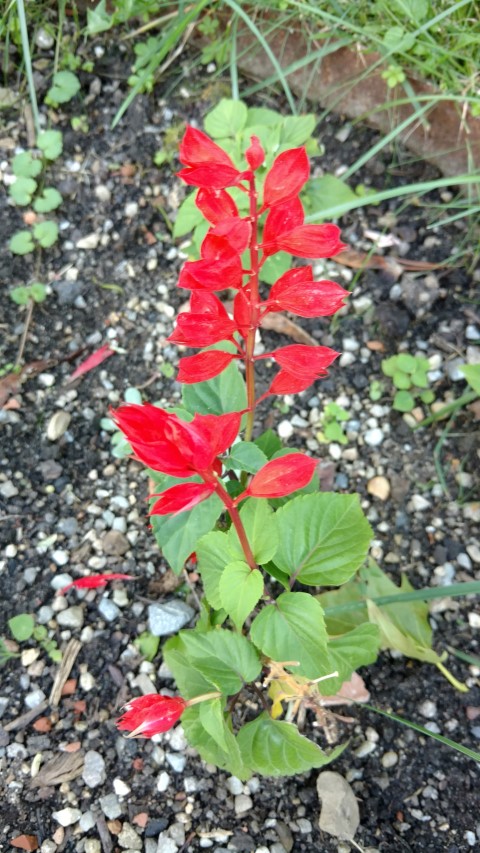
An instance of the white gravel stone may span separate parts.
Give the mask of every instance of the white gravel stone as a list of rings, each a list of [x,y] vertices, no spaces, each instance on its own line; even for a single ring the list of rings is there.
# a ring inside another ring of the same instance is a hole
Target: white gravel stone
[[[407,505],[408,512],[421,512],[427,510],[431,505],[429,501],[421,495],[414,494]]]
[[[52,558],[58,566],[62,566],[66,565],[69,561],[69,553],[64,550],[55,550],[52,554]]]
[[[115,793],[111,793],[100,798],[100,806],[104,815],[111,820],[118,818],[122,813],[122,807]]]
[[[108,622],[112,622],[116,620],[121,614],[119,607],[110,599],[103,596],[98,606],[98,610],[101,616]]]
[[[342,459],[342,449],[340,445],[336,443],[331,443],[328,448],[329,453],[330,457],[336,461]]]
[[[80,673],[79,682],[80,687],[83,691],[87,692],[93,689],[96,685],[96,681],[93,675],[90,672],[86,671]]]
[[[161,833],[158,839],[157,849],[157,853],[175,853],[179,850],[178,846],[173,839],[169,837],[166,833]]]
[[[437,718],[437,707],[436,703],[431,700],[425,700],[419,707],[419,711],[422,716],[430,720]]]
[[[179,753],[166,753],[166,760],[174,772],[180,773],[184,770],[187,760],[186,756]]]
[[[98,839],[90,838],[85,840],[85,853],[101,853],[101,843]]]
[[[82,832],[86,833],[95,826],[95,818],[92,811],[88,811],[83,813],[79,821],[79,827]]]
[[[226,786],[231,794],[235,796],[243,793],[244,784],[241,780],[234,776],[232,776],[227,779]]]
[[[162,636],[174,633],[178,631],[192,619],[194,612],[192,608],[182,601],[174,599],[164,604],[153,604],[148,607],[148,617],[149,629],[154,636]]]
[[[98,752],[94,750],[88,750],[85,755],[82,777],[86,785],[90,788],[95,788],[102,784],[106,778],[105,762],[103,756]]]
[[[384,437],[384,433],[380,428],[376,427],[366,431],[364,435],[364,440],[367,445],[373,447],[378,446],[383,443]]]
[[[129,794],[132,789],[121,779],[117,777],[113,779],[113,786],[115,793],[119,796],[125,796]]]
[[[251,797],[244,794],[239,795],[235,796],[234,808],[237,815],[241,815],[245,813],[250,810],[253,806],[253,802]]]
[[[165,792],[169,787],[171,783],[171,778],[167,772],[164,771],[159,774],[157,781],[157,791],[161,792]]]
[[[51,816],[63,827],[67,827],[72,825],[78,821],[81,817],[81,811],[76,808],[67,807],[58,811],[54,811]]]
[[[480,563],[480,548],[477,544],[472,544],[467,546],[466,550],[468,555],[474,563]]]
[[[294,428],[291,422],[287,420],[282,420],[277,427],[277,431],[280,438],[286,440],[292,436],[294,432]]]
[[[100,240],[100,235],[94,232],[78,240],[76,244],[76,248],[85,250],[97,248]]]
[[[395,766],[398,762],[398,756],[395,752],[391,751],[387,751],[381,758],[381,763],[383,767],[387,769]]]
[[[132,850],[142,850],[142,841],[141,839],[133,827],[127,821],[123,825],[122,829],[118,836],[118,844],[125,849]]]
[[[94,191],[96,197],[100,202],[104,203],[108,203],[111,198],[111,192],[109,188],[105,185],[99,184]]]
[[[136,202],[128,202],[125,206],[125,216],[129,218],[132,218],[136,216],[138,212],[138,203]]]
[[[72,606],[58,613],[57,614],[56,618],[59,625],[64,628],[79,629],[83,627],[84,617],[84,612],[82,607],[78,606]]]
[[[39,688],[32,691],[25,696],[25,704],[29,709],[33,709],[45,701],[46,697],[45,693]]]

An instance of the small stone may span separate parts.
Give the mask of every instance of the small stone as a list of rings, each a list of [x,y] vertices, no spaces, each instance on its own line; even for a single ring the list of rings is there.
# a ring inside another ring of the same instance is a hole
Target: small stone
[[[111,498],[110,504],[114,508],[119,509],[126,510],[130,509],[130,505],[128,501],[124,496],[120,495],[116,495]]]
[[[98,787],[100,785],[105,781],[106,777],[105,761],[100,753],[94,750],[88,750],[85,755],[82,777],[86,785],[90,788]]]
[[[85,848],[84,846],[85,853],[101,853],[101,843],[99,839],[90,838],[85,840]]]
[[[40,849],[40,853],[56,853],[58,845],[56,843],[53,839],[45,839],[42,843]]]
[[[52,812],[52,817],[63,827],[67,827],[72,825],[78,821],[81,817],[81,813],[80,809],[67,807],[58,811]]]
[[[122,556],[129,550],[130,545],[126,537],[119,531],[112,529],[106,533],[102,540],[102,549],[104,554],[111,556]]]
[[[78,240],[76,244],[76,248],[88,250],[89,249],[97,249],[100,239],[100,235],[94,232]]]
[[[299,828],[300,833],[305,834],[312,832],[312,825],[309,819],[303,818],[297,818],[296,822]]]
[[[355,756],[359,758],[367,757],[370,754],[377,748],[377,744],[370,740],[366,740],[358,746],[354,751]]]
[[[18,490],[14,484],[9,480],[8,480],[0,484],[0,493],[4,499],[9,499],[18,495],[19,494]]]
[[[436,703],[431,700],[425,700],[419,707],[419,711],[423,717],[431,720],[436,718],[437,714],[437,707]]]
[[[87,832],[95,826],[95,818],[93,812],[89,810],[88,812],[83,813],[79,821],[79,827],[82,832],[85,833]]]
[[[467,553],[462,552],[458,554],[456,559],[459,567],[467,571],[471,570],[472,566],[472,562],[470,558]]]
[[[157,781],[157,791],[161,792],[165,792],[169,787],[171,783],[171,778],[167,772],[164,771],[159,774]]]
[[[425,498],[422,495],[414,494],[407,505],[407,510],[410,512],[420,512],[424,511],[430,507],[430,502]]]
[[[39,688],[32,691],[25,696],[25,704],[28,708],[32,709],[36,707],[42,703],[46,700],[46,694]]]
[[[89,671],[85,671],[80,673],[79,681],[79,685],[82,690],[87,692],[95,688],[96,682],[94,676]]]
[[[38,624],[44,625],[48,623],[53,617],[54,613],[51,607],[47,605],[43,605],[37,612],[36,617]]]
[[[395,752],[391,751],[387,751],[381,758],[381,763],[383,767],[387,769],[395,766],[398,762],[398,756]]]
[[[116,620],[122,614],[119,608],[113,601],[103,596],[98,606],[99,612],[104,619],[108,622],[112,622]]]
[[[94,192],[96,197],[100,202],[104,203],[108,203],[111,199],[111,191],[106,185],[100,184],[96,186]]]
[[[291,422],[285,419],[281,421],[278,425],[277,430],[279,437],[285,440],[289,439],[294,433],[294,428]]]
[[[472,544],[467,546],[466,550],[468,555],[474,563],[480,563],[480,547],[476,544]]]
[[[132,218],[136,216],[138,212],[138,203],[136,202],[130,202],[125,205],[125,216],[129,218]]]
[[[178,846],[173,839],[169,837],[166,833],[161,833],[159,836],[157,846],[157,853],[175,853],[179,850]]]
[[[55,441],[63,435],[67,430],[71,420],[71,415],[64,411],[58,411],[53,414],[48,423],[47,428],[47,437],[51,442]]]
[[[110,820],[118,819],[122,813],[122,807],[115,793],[111,793],[100,798],[100,806],[104,815]]]
[[[373,496],[378,498],[383,501],[387,500],[390,494],[390,482],[383,476],[376,476],[367,482],[367,492]]]
[[[187,761],[186,756],[178,753],[166,753],[166,760],[171,767],[174,772],[182,773],[184,769]]]
[[[163,636],[177,632],[193,618],[194,612],[190,606],[183,602],[176,599],[164,604],[153,604],[148,607],[148,622],[150,632],[155,636]]]
[[[52,556],[53,561],[59,566],[65,566],[69,561],[69,553],[61,549],[53,551]]]
[[[341,775],[332,771],[323,771],[317,779],[317,787],[318,795],[321,801],[321,812],[319,820],[319,825],[321,830],[341,840],[349,840],[353,839],[360,821],[358,802],[350,785]]]
[[[58,613],[56,617],[59,625],[64,628],[79,629],[83,627],[84,619],[84,612],[82,607],[78,606],[72,606]]]
[[[129,786],[121,779],[117,777],[113,781],[113,786],[115,793],[119,796],[126,796],[131,790]]]
[[[52,48],[54,44],[54,39],[52,35],[45,29],[42,26],[37,32],[35,36],[35,43],[37,47],[44,50],[48,50]]]
[[[239,795],[235,796],[234,806],[236,815],[240,815],[250,810],[253,806],[253,802],[251,797],[244,794]]]
[[[475,612],[470,612],[468,615],[468,622],[470,627],[475,629],[479,629],[480,627],[480,614]]]
[[[372,447],[379,446],[383,442],[384,438],[384,434],[382,430],[378,427],[367,430],[364,435],[364,440],[367,445]]]
[[[142,850],[142,841],[141,839],[133,827],[127,822],[125,822],[121,831],[118,836],[118,844],[125,849],[132,850]]]
[[[244,784],[241,780],[234,776],[232,776],[227,779],[226,786],[231,794],[235,796],[243,793]]]

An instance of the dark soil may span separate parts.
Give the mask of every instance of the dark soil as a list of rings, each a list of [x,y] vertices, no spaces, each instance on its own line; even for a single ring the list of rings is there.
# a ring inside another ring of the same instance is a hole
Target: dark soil
[[[1,850],[20,834],[36,836],[43,852],[145,849],[149,853],[199,850],[316,853],[350,849],[348,844],[319,832],[315,773],[288,780],[254,779],[246,790],[254,803],[239,814],[238,792],[225,774],[207,765],[175,734],[152,741],[129,741],[119,736],[113,724],[121,703],[138,692],[151,671],[158,689],[173,689],[157,657],[152,667],[142,662],[131,643],[146,624],[146,602],[172,598],[171,578],[148,529],[145,476],[134,462],[115,459],[100,421],[130,386],[144,386],[145,399],[171,404],[181,393],[167,370],[179,360],[176,348],[164,343],[185,295],[174,287],[182,259],[163,217],[173,220],[184,192],[171,167],[155,168],[151,160],[167,128],[201,118],[215,102],[218,90],[186,72],[183,94],[161,83],[153,96],[140,95],[114,132],[109,125],[127,90],[115,77],[129,71],[117,56],[106,57],[75,103],[50,117],[64,133],[64,154],[53,170],[65,200],[59,212],[61,235],[58,245],[44,254],[42,270],[35,272],[32,257],[12,257],[7,241],[22,222],[20,212],[2,195],[0,226],[3,274],[1,366],[14,363],[26,313],[8,298],[9,288],[39,277],[50,282],[48,300],[35,308],[23,358],[31,366],[0,416],[2,433],[0,538],[1,634],[9,638],[7,619],[21,612],[43,615],[50,635],[62,650],[73,637],[82,643],[71,673],[73,692],[54,706],[47,704],[58,667],[42,649],[36,659],[25,652],[40,647],[32,641],[21,644],[22,657],[9,660],[1,671],[0,765],[4,774],[0,813]],[[466,387],[451,370],[453,360],[478,357],[478,275],[454,266],[424,274],[367,270],[355,282],[352,306],[330,329],[326,322],[301,323],[318,340],[354,355],[332,370],[328,379],[291,401],[290,409],[272,408],[267,417],[272,425],[297,417],[289,444],[308,448],[324,460],[333,490],[358,492],[376,534],[371,553],[398,583],[402,571],[416,587],[480,578],[478,458],[478,424],[473,411],[461,410],[447,435],[445,422],[415,432],[392,409],[389,385],[375,408],[369,397],[370,381],[381,378],[380,359],[399,350],[439,357],[433,385],[437,398],[459,396]],[[355,719],[338,733],[351,744],[331,768],[348,778],[360,803],[361,823],[356,839],[362,848],[390,853],[454,853],[480,848],[477,763],[362,707],[345,711]],[[480,709],[480,669],[450,657],[448,668],[471,689],[465,695],[455,691],[434,666],[383,653],[377,664],[362,672],[373,703],[473,748],[479,747],[480,728],[471,709]],[[341,221],[345,241],[360,252],[372,249],[368,229],[395,236],[395,246],[377,252],[439,263],[460,246],[471,256],[465,224],[429,230],[427,207],[391,204],[355,211]],[[451,646],[478,657],[478,613],[474,599],[438,599],[433,609],[436,650]],[[137,582],[124,588],[68,593],[68,607],[81,607],[78,627],[57,622],[67,603],[54,593],[57,577],[67,571],[72,578],[104,569],[135,574]],[[359,126],[340,144],[341,119],[326,118],[317,131],[326,153],[314,168],[332,172],[353,162],[376,136]],[[379,188],[433,177],[433,168],[387,149],[364,169],[357,181]],[[93,787],[60,772],[36,787],[31,778],[54,757],[79,755],[75,748],[98,751],[105,761],[105,779]],[[337,451],[317,442],[308,414],[325,400],[339,398],[351,414],[348,444]],[[106,342],[116,342],[120,351],[76,382],[67,381],[79,361]],[[24,126],[12,112],[1,135],[3,176],[14,145],[27,146]],[[52,814],[68,807],[93,815],[62,830]],[[388,480],[391,495],[384,502],[368,493],[367,483],[376,475]],[[67,429],[53,441],[46,430],[57,411],[71,415]],[[70,116],[86,113],[90,129],[86,134],[71,131]],[[116,790],[119,812],[113,818],[100,799]],[[103,546],[114,521],[120,545],[115,553]],[[328,261],[331,277],[352,280],[353,272]],[[118,614],[110,621],[99,606],[104,600],[117,604]],[[384,441],[376,445],[364,440],[369,429],[382,429]],[[95,248],[79,249],[76,243],[93,233]],[[279,336],[264,332],[263,343],[279,346]],[[29,720],[17,719],[37,704],[42,703]],[[156,782],[166,771],[170,778],[160,792]],[[286,111],[280,99],[264,103]]]

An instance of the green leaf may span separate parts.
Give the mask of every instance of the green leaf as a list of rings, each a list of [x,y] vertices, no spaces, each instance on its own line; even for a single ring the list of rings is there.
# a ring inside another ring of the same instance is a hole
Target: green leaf
[[[480,364],[473,364],[471,365],[463,365],[459,368],[460,372],[464,375],[467,382],[472,388],[476,393],[480,395]]]
[[[40,303],[44,301],[46,297],[46,288],[44,284],[37,282],[29,286],[30,295],[36,303]]]
[[[253,107],[248,109],[246,127],[250,129],[257,125],[273,126],[282,122],[283,118],[281,114],[268,108],[258,107]]]
[[[411,375],[411,380],[414,385],[419,388],[427,388],[429,383],[428,377],[425,371],[421,368],[417,368]]]
[[[228,534],[218,531],[212,531],[203,536],[196,545],[196,552],[198,564],[198,570],[201,576],[206,598],[210,605],[218,611],[222,606],[222,600],[219,587],[220,579],[225,568],[232,560],[233,556],[229,548]]]
[[[27,230],[22,230],[15,233],[10,240],[9,247],[11,252],[18,255],[24,255],[34,251],[34,246],[31,231]]]
[[[337,671],[339,676],[327,679],[318,683],[318,688],[321,693],[328,696],[335,695],[340,689],[343,683],[351,678],[353,673],[360,667],[373,663],[377,659],[380,645],[380,632],[377,626],[367,622],[356,627],[347,633],[329,640],[328,647],[328,659],[324,664],[322,676]]]
[[[406,373],[412,373],[416,370],[417,366],[417,361],[415,357],[407,353],[400,353],[396,358],[397,363],[397,367],[402,371]]]
[[[421,401],[427,405],[431,404],[434,400],[435,396],[434,392],[429,389],[423,392],[420,396]]]
[[[226,770],[241,780],[247,780],[251,775],[251,771],[245,763],[241,754],[236,738],[224,722],[223,734],[227,749],[222,749],[219,745],[217,732],[217,740],[208,733],[203,724],[201,717],[201,704],[186,709],[182,715],[182,724],[188,741],[199,753],[203,760]]]
[[[357,200],[357,195],[344,181],[332,175],[328,174],[322,177],[310,179],[304,196],[310,210],[321,217],[323,211],[335,204],[343,203],[350,203]]]
[[[204,123],[206,133],[216,139],[227,137],[233,137],[245,127],[247,120],[247,107],[242,101],[230,99],[222,98],[216,107],[205,116]]]
[[[182,393],[183,404],[189,412],[193,414],[197,412],[203,414],[220,414],[240,411],[245,409],[247,405],[246,389],[245,382],[240,373],[236,364],[231,363],[220,375],[208,381],[184,385]]]
[[[283,146],[295,147],[303,145],[313,135],[317,121],[315,115],[311,114],[300,116],[288,116],[282,121],[280,143]]]
[[[357,576],[341,588],[324,592],[316,596],[324,611],[328,635],[341,635],[368,621],[367,607],[364,599],[365,591]],[[341,609],[345,606],[345,610]]]
[[[334,759],[344,747],[337,748],[328,755],[322,751],[320,747],[300,734],[296,726],[290,723],[271,719],[268,713],[264,713],[241,728],[237,736],[237,740],[243,760],[256,773],[266,776],[291,776],[324,766]]]
[[[33,634],[35,623],[34,617],[31,614],[23,613],[13,617],[8,620],[8,625],[12,635],[16,641],[21,642],[28,640]]]
[[[107,13],[106,8],[106,0],[102,0],[93,8],[87,8],[87,32],[91,35],[106,31],[112,27],[114,16]]]
[[[415,400],[411,393],[405,390],[401,390],[396,392],[392,405],[393,409],[397,411],[404,412],[410,412],[415,406]]]
[[[393,0],[394,6],[415,24],[420,24],[426,17],[428,13],[428,0]]]
[[[134,646],[139,650],[141,655],[148,661],[153,661],[157,654],[159,646],[160,640],[159,636],[155,636],[148,631],[143,631],[134,641]]]
[[[45,102],[52,106],[69,102],[77,93],[80,89],[80,82],[76,74],[67,70],[57,72],[53,76],[53,81],[52,85],[49,89],[45,98]]]
[[[394,374],[397,367],[396,356],[389,357],[391,358],[381,360],[381,366],[382,370],[385,376],[392,378]]]
[[[10,291],[10,296],[13,301],[14,302],[19,305],[26,305],[30,298],[30,288],[26,286],[19,286]]]
[[[174,676],[175,681],[182,696],[186,699],[190,699],[196,696],[211,692],[216,689],[214,684],[206,678],[193,666],[181,634],[179,634],[169,639],[163,646],[162,651],[163,659]]]
[[[40,133],[37,139],[37,146],[48,160],[54,160],[58,158],[62,152],[63,148],[63,137],[61,132],[57,130],[48,130]]]
[[[325,424],[323,432],[326,439],[331,442],[337,442],[341,444],[346,444],[348,441],[347,437],[344,432],[341,424],[334,421],[330,421],[332,422]]]
[[[232,695],[238,692],[244,684],[256,680],[262,667],[257,651],[253,645],[246,637],[221,628],[206,633],[199,633],[194,630],[181,631],[179,635],[181,639],[185,656],[193,668],[197,671],[219,691],[228,695]]]
[[[56,223],[49,220],[45,220],[34,225],[33,230],[33,236],[39,243],[42,248],[49,248],[55,243],[58,237],[58,227]]]
[[[276,453],[282,449],[282,443],[279,437],[272,429],[268,429],[262,434],[254,440],[254,444],[259,447],[268,459],[271,459]]]
[[[39,159],[35,159],[30,151],[26,151],[18,154],[13,158],[12,165],[12,172],[18,177],[24,177],[35,178],[42,170],[42,164]]]
[[[274,255],[269,256],[260,271],[260,277],[262,281],[268,284],[272,284],[291,267],[292,255],[282,252],[278,252]]]
[[[251,570],[246,562],[238,560],[228,564],[220,576],[219,585],[219,593],[221,598],[222,606],[231,618],[237,629],[241,629],[247,617],[251,613],[263,594],[264,586],[262,573],[257,569]]]
[[[204,221],[203,217],[199,209],[195,203],[196,191],[188,195],[179,207],[173,228],[173,238],[179,238],[191,232],[200,224]]]
[[[269,561],[269,562],[263,565],[263,569],[269,574],[276,580],[288,591],[290,591],[289,576],[278,568],[273,561]]]
[[[38,213],[47,213],[59,207],[63,200],[61,194],[54,188],[45,188],[41,195],[36,198],[33,204],[34,210]]]
[[[212,529],[223,509],[223,505],[218,495],[213,495],[191,509],[175,515],[161,516],[157,515],[151,516],[152,529],[158,545],[175,573],[180,573],[187,558],[196,548],[199,538]],[[163,477],[159,481],[157,473],[156,482],[160,487],[155,490],[160,491],[174,485],[187,482],[174,477]]]
[[[223,710],[223,701],[219,698],[207,700],[199,704],[199,720],[207,733],[218,745],[224,752],[228,752],[227,734],[228,730],[226,726]]]
[[[25,206],[29,204],[37,188],[37,183],[32,177],[17,177],[14,183],[9,187],[9,194],[15,203],[20,206]]]
[[[267,656],[278,661],[298,661],[299,665],[294,668],[294,673],[315,679],[323,669],[323,662],[327,652],[327,638],[322,607],[316,599],[309,594],[300,592],[285,592],[280,595],[274,604],[266,606],[255,619],[252,624],[250,634],[253,642]]]
[[[268,460],[264,452],[253,442],[248,442],[242,441],[232,446],[229,456],[224,461],[225,468],[245,471],[252,474],[257,472]]]
[[[276,517],[267,499],[250,498],[244,503],[240,511],[240,517],[246,532],[247,538],[252,549],[256,562],[261,565],[274,558],[277,548],[278,541]],[[232,524],[228,534],[228,546],[234,558],[244,559],[244,553],[235,528]]]
[[[277,511],[278,547],[274,562],[280,569],[307,585],[339,585],[346,582],[362,564],[367,554],[372,533],[369,525],[361,509],[358,496],[327,493],[317,493],[296,498]]]
[[[393,376],[393,383],[396,388],[401,390],[405,390],[410,388],[412,384],[412,380],[411,376],[401,370],[402,369],[397,368]]]

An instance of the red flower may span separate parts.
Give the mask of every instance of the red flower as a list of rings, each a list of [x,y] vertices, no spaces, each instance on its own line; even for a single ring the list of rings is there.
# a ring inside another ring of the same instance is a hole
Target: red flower
[[[83,577],[75,580],[58,590],[56,594],[62,594],[71,588],[94,588],[104,586],[110,581],[123,579],[134,580],[135,577],[127,574],[117,573],[111,573],[109,574],[103,574],[92,576]]]
[[[281,236],[288,235],[296,227],[303,224],[304,220],[304,212],[302,204],[298,198],[293,198],[288,201],[276,205],[271,208],[266,218],[263,232],[262,243],[264,254],[268,256],[278,251],[278,241]]]
[[[207,233],[201,247],[201,259],[196,261],[187,261],[181,271],[178,286],[194,290],[200,290],[215,291],[230,288],[240,289],[243,282],[243,270],[240,256],[238,252],[230,243],[227,237],[218,236],[214,233]]]
[[[223,340],[231,340],[237,328],[236,323],[231,320],[225,308],[220,300],[215,294],[204,291],[197,291],[193,290],[190,302],[190,311],[180,313],[177,319],[176,327],[167,340],[190,347],[202,347],[209,346]]]
[[[181,512],[191,509],[199,503],[211,496],[214,492],[216,488],[215,482],[210,483],[187,483],[174,486],[164,491],[158,495],[152,495],[149,497],[160,497],[153,506],[150,511],[150,515],[165,515],[171,513],[175,515]]]
[[[302,453],[293,453],[270,461],[264,465],[257,474],[255,474],[246,490],[236,499],[236,503],[249,496],[260,498],[275,498],[285,496],[306,486],[312,478],[317,465],[317,461]]]
[[[168,731],[180,718],[187,705],[186,701],[180,697],[171,697],[158,694],[151,694],[131,700],[124,707],[124,712],[115,724],[120,731],[130,731],[128,737],[151,737],[156,734]]]
[[[304,147],[286,150],[277,156],[271,168],[266,175],[263,192],[263,210],[297,196],[304,185],[308,180],[310,172],[309,160]]]
[[[327,375],[327,369],[340,354],[329,347],[298,345],[291,345],[282,348],[270,354],[282,368],[272,382],[268,394],[286,394],[297,393],[304,390],[316,380]]]
[[[214,225],[224,220],[224,219],[238,216],[238,210],[234,201],[228,193],[224,189],[216,190],[212,190],[204,188],[200,188],[195,199],[195,203],[207,221]]]
[[[127,404],[120,407],[112,412],[112,417],[131,445],[137,458],[153,469],[169,475],[185,478],[198,474],[209,481],[215,470],[215,465],[218,455],[228,449],[240,431],[241,413],[232,413],[220,415],[206,415],[196,414],[191,422],[183,421],[175,415],[150,404]]]
[[[349,296],[349,292],[340,287],[337,283],[327,280],[313,282],[313,273],[311,265],[286,271],[271,287],[268,300],[261,307],[270,311],[286,310],[299,316],[311,318],[315,317],[332,315],[342,307],[345,298]]]
[[[332,257],[347,247],[340,240],[340,229],[335,225],[330,223],[321,225],[300,225],[294,228],[290,233],[280,236],[277,240],[277,250],[288,252],[295,256],[307,258],[315,258]]]
[[[250,168],[254,171],[260,167],[263,163],[265,158],[265,153],[258,137],[252,134],[251,139],[251,143],[249,147],[245,152],[245,157]]]
[[[243,174],[235,166],[227,153],[204,133],[188,125],[179,149],[179,161],[186,166],[178,174],[187,184],[213,190],[220,189],[237,184]]]
[[[218,350],[209,350],[193,356],[182,358],[179,364],[179,370],[177,376],[177,382],[188,384],[206,381],[220,374],[231,362],[236,357],[234,354]]]

